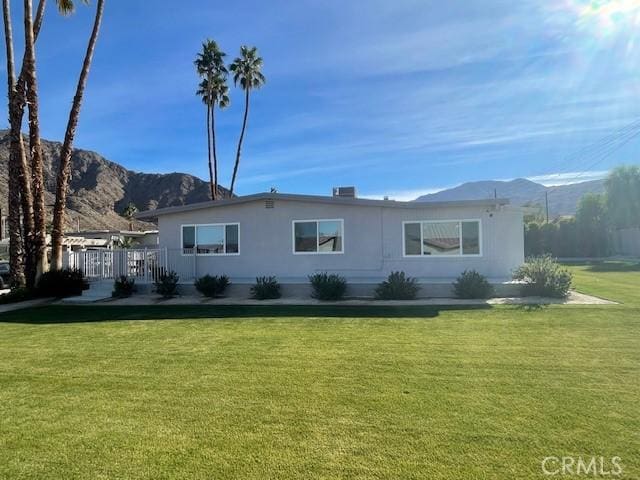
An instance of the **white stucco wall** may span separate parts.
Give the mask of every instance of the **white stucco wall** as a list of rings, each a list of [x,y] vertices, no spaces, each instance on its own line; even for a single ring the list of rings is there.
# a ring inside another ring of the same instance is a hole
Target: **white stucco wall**
[[[283,283],[307,282],[307,275],[320,271],[342,274],[352,283],[377,283],[395,269],[422,280],[445,279],[456,278],[464,269],[475,269],[493,280],[507,280],[514,269],[524,261],[523,219],[521,210],[510,207],[484,207],[476,206],[434,208],[425,203],[424,209],[354,205],[333,205],[302,201],[276,200],[272,209],[266,208],[264,200],[164,215],[159,217],[160,245],[174,251],[177,256],[181,247],[181,226],[185,224],[240,223],[240,256],[197,256],[196,275],[213,274],[228,274],[234,282],[252,282],[256,276],[275,275]],[[403,222],[414,220],[459,220],[476,219],[481,220],[482,255],[478,257],[403,257]],[[327,255],[311,254],[292,254],[292,220],[344,219],[344,253]]]

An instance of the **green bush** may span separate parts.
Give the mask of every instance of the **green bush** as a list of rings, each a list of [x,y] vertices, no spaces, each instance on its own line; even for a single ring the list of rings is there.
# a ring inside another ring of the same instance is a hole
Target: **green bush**
[[[18,289],[13,289],[8,293],[0,295],[0,305],[20,302],[33,299],[34,293],[25,288],[16,288]]]
[[[415,299],[420,288],[417,284],[416,279],[411,277],[406,276],[404,272],[399,271],[390,273],[386,281],[384,281],[378,285],[375,291],[375,298],[383,300],[408,300]]]
[[[114,288],[112,293],[112,297],[117,298],[125,298],[129,297],[134,293],[135,289],[135,279],[133,278],[129,279],[126,275],[122,275],[114,281]]]
[[[37,295],[41,297],[50,297],[61,298],[81,295],[87,284],[84,278],[82,271],[77,269],[63,269],[61,270],[51,270],[42,274],[37,285]]]
[[[196,280],[195,285],[196,289],[202,294],[207,297],[214,298],[223,294],[230,283],[229,279],[226,275],[216,276],[206,275]]]
[[[465,270],[456,280],[453,284],[454,291],[456,298],[463,299],[483,299],[491,297],[494,293],[493,287],[483,275],[474,270]]]
[[[515,272],[513,278],[523,282],[522,293],[525,296],[537,296],[559,298],[567,298],[572,284],[572,274],[566,269],[562,267],[549,255],[543,255],[528,258],[525,264],[518,268]]]
[[[179,277],[175,271],[164,272],[160,273],[154,283],[156,293],[160,295],[164,298],[170,298],[174,296],[177,292]]]
[[[257,277],[256,282],[251,288],[251,292],[252,298],[260,300],[269,299],[276,299],[281,297],[281,286],[273,275],[268,277]]]
[[[336,274],[330,274],[323,272],[308,276],[312,287],[312,297],[321,300],[330,301],[339,300],[343,298],[346,292],[347,284],[346,279]]]

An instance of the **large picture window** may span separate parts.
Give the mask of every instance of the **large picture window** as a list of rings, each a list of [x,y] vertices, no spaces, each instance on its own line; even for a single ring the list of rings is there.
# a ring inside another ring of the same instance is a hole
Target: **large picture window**
[[[235,255],[239,254],[239,224],[235,223],[233,224],[190,225],[182,225],[182,244],[183,254],[214,255]]]
[[[433,221],[405,222],[403,231],[404,235],[404,256],[481,256],[481,237],[479,220],[455,221]]]
[[[343,253],[343,219],[335,220],[323,220],[293,221],[293,245],[294,253],[302,254],[305,253],[330,254],[335,253]]]

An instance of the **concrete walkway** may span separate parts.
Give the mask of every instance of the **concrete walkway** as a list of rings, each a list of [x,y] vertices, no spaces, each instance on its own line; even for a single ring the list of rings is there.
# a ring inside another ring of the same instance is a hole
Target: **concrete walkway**
[[[574,305],[615,305],[615,302],[576,292],[572,292],[567,299],[560,299],[536,297],[519,297],[465,300],[450,298],[430,298],[411,300],[389,300],[381,301],[368,298],[349,299],[333,302],[321,301],[310,298],[300,298],[290,297],[271,300],[258,300],[243,298],[228,297],[213,299],[200,296],[179,296],[169,299],[163,299],[155,294],[134,295],[128,298],[120,299],[110,299],[99,302],[105,305],[128,305],[132,306],[155,305],[228,305],[256,306],[263,305],[336,305],[369,306],[373,305],[388,306],[443,306],[486,305],[546,305],[551,304]]]
[[[40,306],[52,303],[55,299],[47,298],[42,298],[38,299],[28,300],[25,301],[0,305],[0,314],[33,307]]]

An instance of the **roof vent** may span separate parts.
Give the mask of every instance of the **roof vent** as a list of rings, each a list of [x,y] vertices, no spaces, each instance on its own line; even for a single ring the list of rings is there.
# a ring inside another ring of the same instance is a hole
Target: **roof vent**
[[[265,200],[265,208],[268,209],[273,209],[274,207],[274,199],[273,199],[270,198]]]
[[[348,198],[356,198],[356,188],[353,186],[348,186],[346,187],[334,187],[333,190],[333,196],[335,197]]]

